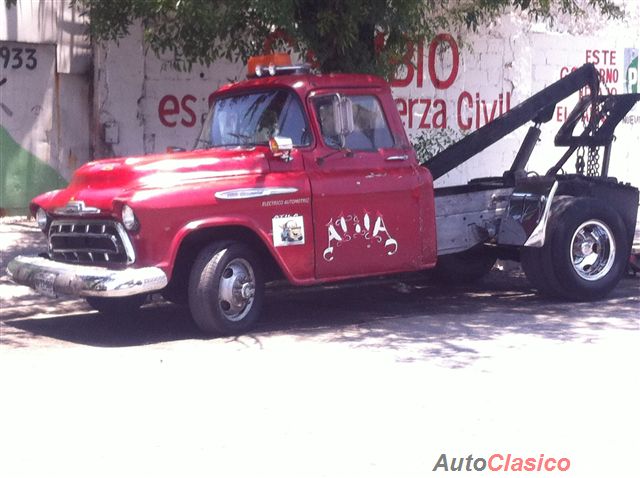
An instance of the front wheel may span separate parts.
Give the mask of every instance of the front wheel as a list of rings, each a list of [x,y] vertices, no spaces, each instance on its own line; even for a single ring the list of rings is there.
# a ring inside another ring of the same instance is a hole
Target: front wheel
[[[240,243],[224,243],[216,242],[204,248],[198,256],[192,268],[189,281],[189,305],[194,322],[204,332],[210,334],[225,335],[240,334],[250,329],[259,317],[264,291],[264,280],[261,264],[255,253],[245,245]]]
[[[629,254],[629,245],[625,226],[618,213],[609,207],[593,199],[572,197],[564,199],[556,206],[552,206],[552,216],[547,228],[547,240],[542,248],[526,248],[522,251],[524,271],[537,289],[547,295],[558,296],[575,300],[591,300],[601,298],[610,292],[623,276]]]

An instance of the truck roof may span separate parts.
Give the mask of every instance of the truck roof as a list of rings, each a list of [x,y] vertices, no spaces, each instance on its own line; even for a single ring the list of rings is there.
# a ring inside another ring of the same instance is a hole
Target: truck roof
[[[232,83],[222,86],[217,92],[217,94],[224,94],[247,89],[252,89],[268,87],[285,87],[295,89],[301,97],[305,97],[312,90],[327,88],[367,88],[371,87],[389,89],[389,84],[383,79],[374,75],[356,74],[331,73],[318,75],[314,74],[289,74],[246,79],[237,83]]]

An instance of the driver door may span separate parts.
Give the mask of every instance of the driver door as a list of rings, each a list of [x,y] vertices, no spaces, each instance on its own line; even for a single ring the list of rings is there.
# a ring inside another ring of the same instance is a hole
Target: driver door
[[[414,153],[403,138],[395,138],[386,118],[377,92],[369,90],[348,90],[341,94],[319,94],[311,99],[310,107],[320,128],[318,145],[307,162],[313,197],[316,277],[321,278],[343,278],[419,269],[423,261],[421,207],[430,177],[426,169],[418,167]],[[336,97],[343,102],[339,107],[353,115],[351,119],[339,119],[336,112]]]

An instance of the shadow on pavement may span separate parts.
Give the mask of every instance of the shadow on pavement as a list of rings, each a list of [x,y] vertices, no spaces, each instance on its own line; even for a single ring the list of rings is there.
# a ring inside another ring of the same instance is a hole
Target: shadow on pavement
[[[437,358],[444,360],[448,367],[463,366],[482,356],[473,344],[515,334],[551,340],[589,342],[601,329],[638,330],[639,280],[635,278],[624,279],[607,300],[591,303],[573,303],[549,300],[536,296],[523,275],[494,271],[481,283],[467,287],[444,287],[426,279],[421,274],[409,274],[398,277],[307,288],[280,287],[268,289],[262,321],[247,337],[260,343],[272,337],[285,336],[300,340],[312,340],[317,343],[332,342],[370,349],[382,348],[396,350],[399,361],[410,361]],[[187,308],[163,303],[144,307],[137,316],[107,319],[94,312],[36,318],[3,320],[0,344],[11,347],[29,346],[35,335],[96,347],[126,347],[194,339],[227,342],[229,338],[204,338],[192,323]]]
[[[640,293],[640,281],[635,278],[624,279],[606,300],[588,303],[577,303],[551,300],[537,296],[523,276],[493,272],[484,282],[470,287],[445,287],[408,277],[391,285],[372,285],[366,288],[341,289],[335,286],[315,294],[314,304],[302,295],[298,297],[292,294],[287,300],[271,301],[268,314],[272,321],[262,326],[261,332],[267,334],[282,334],[289,327],[292,334],[302,337],[312,335],[314,339],[345,343],[353,347],[394,349],[400,361],[422,360],[437,357],[444,360],[451,367],[462,366],[480,357],[480,352],[471,346],[474,342],[493,340],[508,335],[521,335],[549,340],[590,342],[602,329],[639,330]]]
[[[47,337],[63,341],[98,347],[127,347],[197,338],[203,338],[190,319],[188,309],[168,304],[150,306],[140,310],[138,314],[117,318],[107,318],[95,312],[77,313],[70,315],[60,315],[41,318],[16,319],[4,321],[4,325],[17,329],[25,333]],[[1,346],[26,347],[30,344],[24,341],[24,336],[14,337],[14,334],[3,333],[0,337]]]
[[[0,224],[0,249],[3,251],[0,255],[0,276],[5,275],[5,269],[10,260],[19,255],[36,255],[46,250],[46,243],[45,236],[35,224],[35,223],[24,221],[19,223],[7,224]]]

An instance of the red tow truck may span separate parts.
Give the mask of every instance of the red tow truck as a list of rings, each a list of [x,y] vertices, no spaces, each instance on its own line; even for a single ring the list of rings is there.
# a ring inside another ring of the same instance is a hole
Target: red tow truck
[[[251,63],[249,79],[219,89],[193,150],[93,161],[77,170],[67,188],[42,194],[31,202],[31,211],[48,240],[48,250],[38,257],[17,256],[7,267],[13,280],[46,294],[79,296],[103,314],[125,314],[142,305],[150,293],[161,293],[167,300],[189,304],[194,322],[207,334],[239,334],[249,329],[259,317],[266,281],[283,278],[299,286],[434,268],[453,281],[474,280],[489,271],[498,256],[520,260],[528,278],[539,292],[572,300],[593,300],[607,295],[623,275],[632,244],[638,204],[638,189],[608,176],[614,129],[640,95],[600,95],[596,68],[587,63],[421,165],[407,137],[386,81],[372,76],[345,74],[315,75],[304,66],[276,65],[265,58]],[[525,123],[532,123],[510,169],[498,177],[473,179],[467,185],[434,189],[433,181]],[[556,103],[585,87],[589,88],[554,139],[565,150],[547,172],[533,173],[525,168],[540,134],[539,124],[551,120]],[[563,170],[570,157],[576,156],[576,174],[566,174]]]

